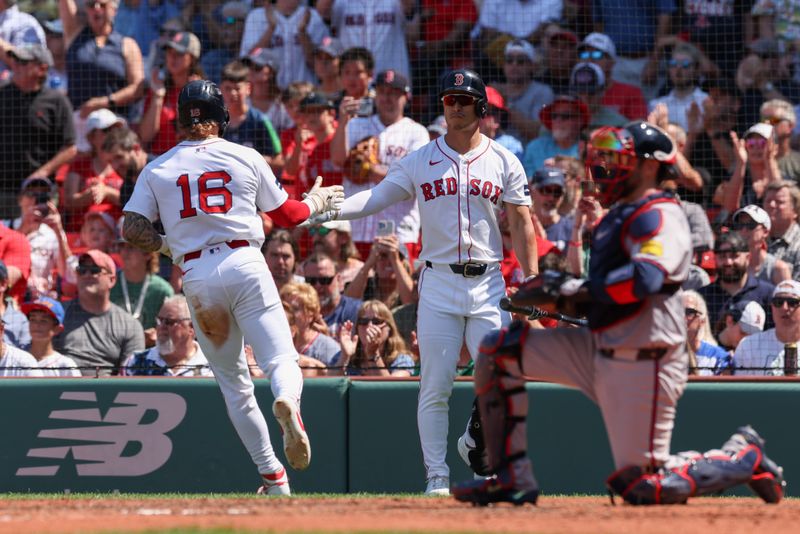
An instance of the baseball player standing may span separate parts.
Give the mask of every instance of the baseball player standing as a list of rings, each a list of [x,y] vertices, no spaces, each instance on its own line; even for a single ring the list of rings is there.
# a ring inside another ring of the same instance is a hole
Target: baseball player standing
[[[670,456],[670,444],[677,404],[687,380],[686,330],[680,285],[687,277],[692,254],[691,235],[686,218],[675,196],[657,189],[658,183],[669,174],[677,149],[664,131],[645,122],[633,122],[622,128],[603,127],[593,133],[588,143],[587,168],[600,190],[600,201],[611,209],[594,230],[588,281],[573,279],[555,287],[553,300],[572,305],[587,305],[589,327],[529,330],[527,323],[518,321],[486,338],[476,361],[475,382],[489,467],[495,476],[454,486],[453,493],[457,500],[481,504],[495,502],[536,503],[539,491],[526,450],[526,420],[528,404],[524,375],[578,388],[598,404],[604,419],[616,469],[606,481],[609,490],[631,504],[658,504],[685,503],[690,496],[714,493],[745,482],[766,502],[779,502],[783,487],[782,470],[764,455],[764,440],[750,427],[741,427],[716,454],[682,456],[682,462]],[[533,302],[538,279],[523,285],[511,301],[524,306]]]
[[[479,132],[479,121],[487,112],[486,88],[480,77],[473,71],[462,69],[449,72],[443,78],[440,94],[448,127],[447,134],[429,143],[393,164],[384,179],[373,189],[360,192],[345,200],[338,218],[353,219],[375,213],[392,204],[415,199],[420,213],[423,244],[421,257],[426,266],[420,276],[417,330],[421,359],[421,377],[418,410],[418,424],[427,477],[426,494],[449,495],[449,468],[446,462],[449,401],[461,348],[464,341],[472,357],[476,357],[480,342],[487,333],[509,323],[510,315],[499,309],[499,301],[505,294],[505,286],[499,264],[502,259],[502,240],[498,222],[498,214],[505,208],[515,251],[525,276],[536,274],[537,260],[535,237],[530,214],[530,197],[525,172],[515,155]]]
[[[344,196],[340,186],[320,188],[320,178],[302,203],[289,199],[261,155],[253,149],[222,140],[229,118],[219,88],[210,81],[198,80],[185,85],[178,98],[178,119],[187,139],[147,165],[139,176],[133,194],[126,205],[123,232],[126,241],[144,250],[166,253],[182,270],[186,295],[199,344],[206,355],[223,394],[231,420],[264,480],[259,492],[282,496],[290,494],[286,471],[274,453],[263,414],[258,407],[243,350],[243,339],[253,347],[256,360],[269,378],[274,397],[273,412],[283,431],[285,455],[294,469],[306,469],[310,460],[310,447],[299,410],[303,382],[288,323],[274,282],[259,250],[265,238],[257,210],[265,212],[280,226],[292,226],[323,210],[334,209]],[[160,236],[150,222],[160,218],[166,235]]]

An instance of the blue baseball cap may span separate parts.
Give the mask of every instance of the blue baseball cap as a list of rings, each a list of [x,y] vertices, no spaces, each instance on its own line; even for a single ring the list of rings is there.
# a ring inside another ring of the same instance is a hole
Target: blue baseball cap
[[[564,189],[566,180],[563,172],[561,169],[554,167],[543,167],[535,172],[531,180],[532,185],[537,188],[545,187],[551,185],[556,185]]]
[[[21,310],[27,317],[33,310],[40,310],[48,313],[56,320],[59,325],[63,326],[64,317],[65,313],[62,304],[58,301],[52,298],[46,297],[41,297],[34,301],[25,303],[21,306]]]

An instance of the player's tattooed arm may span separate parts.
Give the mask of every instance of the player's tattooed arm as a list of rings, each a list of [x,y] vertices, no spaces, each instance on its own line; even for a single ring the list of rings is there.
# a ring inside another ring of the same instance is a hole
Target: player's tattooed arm
[[[140,249],[149,252],[160,251],[163,245],[162,241],[162,237],[155,229],[149,219],[135,212],[126,211],[124,214],[124,220],[122,232],[125,240]]]

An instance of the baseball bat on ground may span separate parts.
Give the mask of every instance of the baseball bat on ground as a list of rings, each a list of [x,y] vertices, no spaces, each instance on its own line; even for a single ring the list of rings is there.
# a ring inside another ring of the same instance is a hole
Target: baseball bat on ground
[[[500,308],[505,311],[526,315],[530,319],[537,319],[545,317],[583,327],[588,326],[588,320],[581,319],[565,315],[558,312],[549,312],[534,306],[515,306],[508,297],[503,297],[499,304]]]

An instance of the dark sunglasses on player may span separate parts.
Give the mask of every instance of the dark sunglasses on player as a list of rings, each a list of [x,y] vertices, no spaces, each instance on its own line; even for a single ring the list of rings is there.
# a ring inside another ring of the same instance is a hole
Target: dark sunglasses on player
[[[774,297],[772,300],[772,305],[778,309],[783,308],[784,304],[788,305],[789,309],[796,309],[800,304],[800,299],[796,298],[786,297]]]
[[[472,96],[463,94],[450,94],[442,97],[442,101],[445,106],[451,107],[457,104],[463,107],[469,106],[475,104],[476,98]]]
[[[321,285],[326,286],[330,285],[333,281],[334,277],[333,276],[325,277],[314,277],[306,276],[304,281],[310,285]]]

